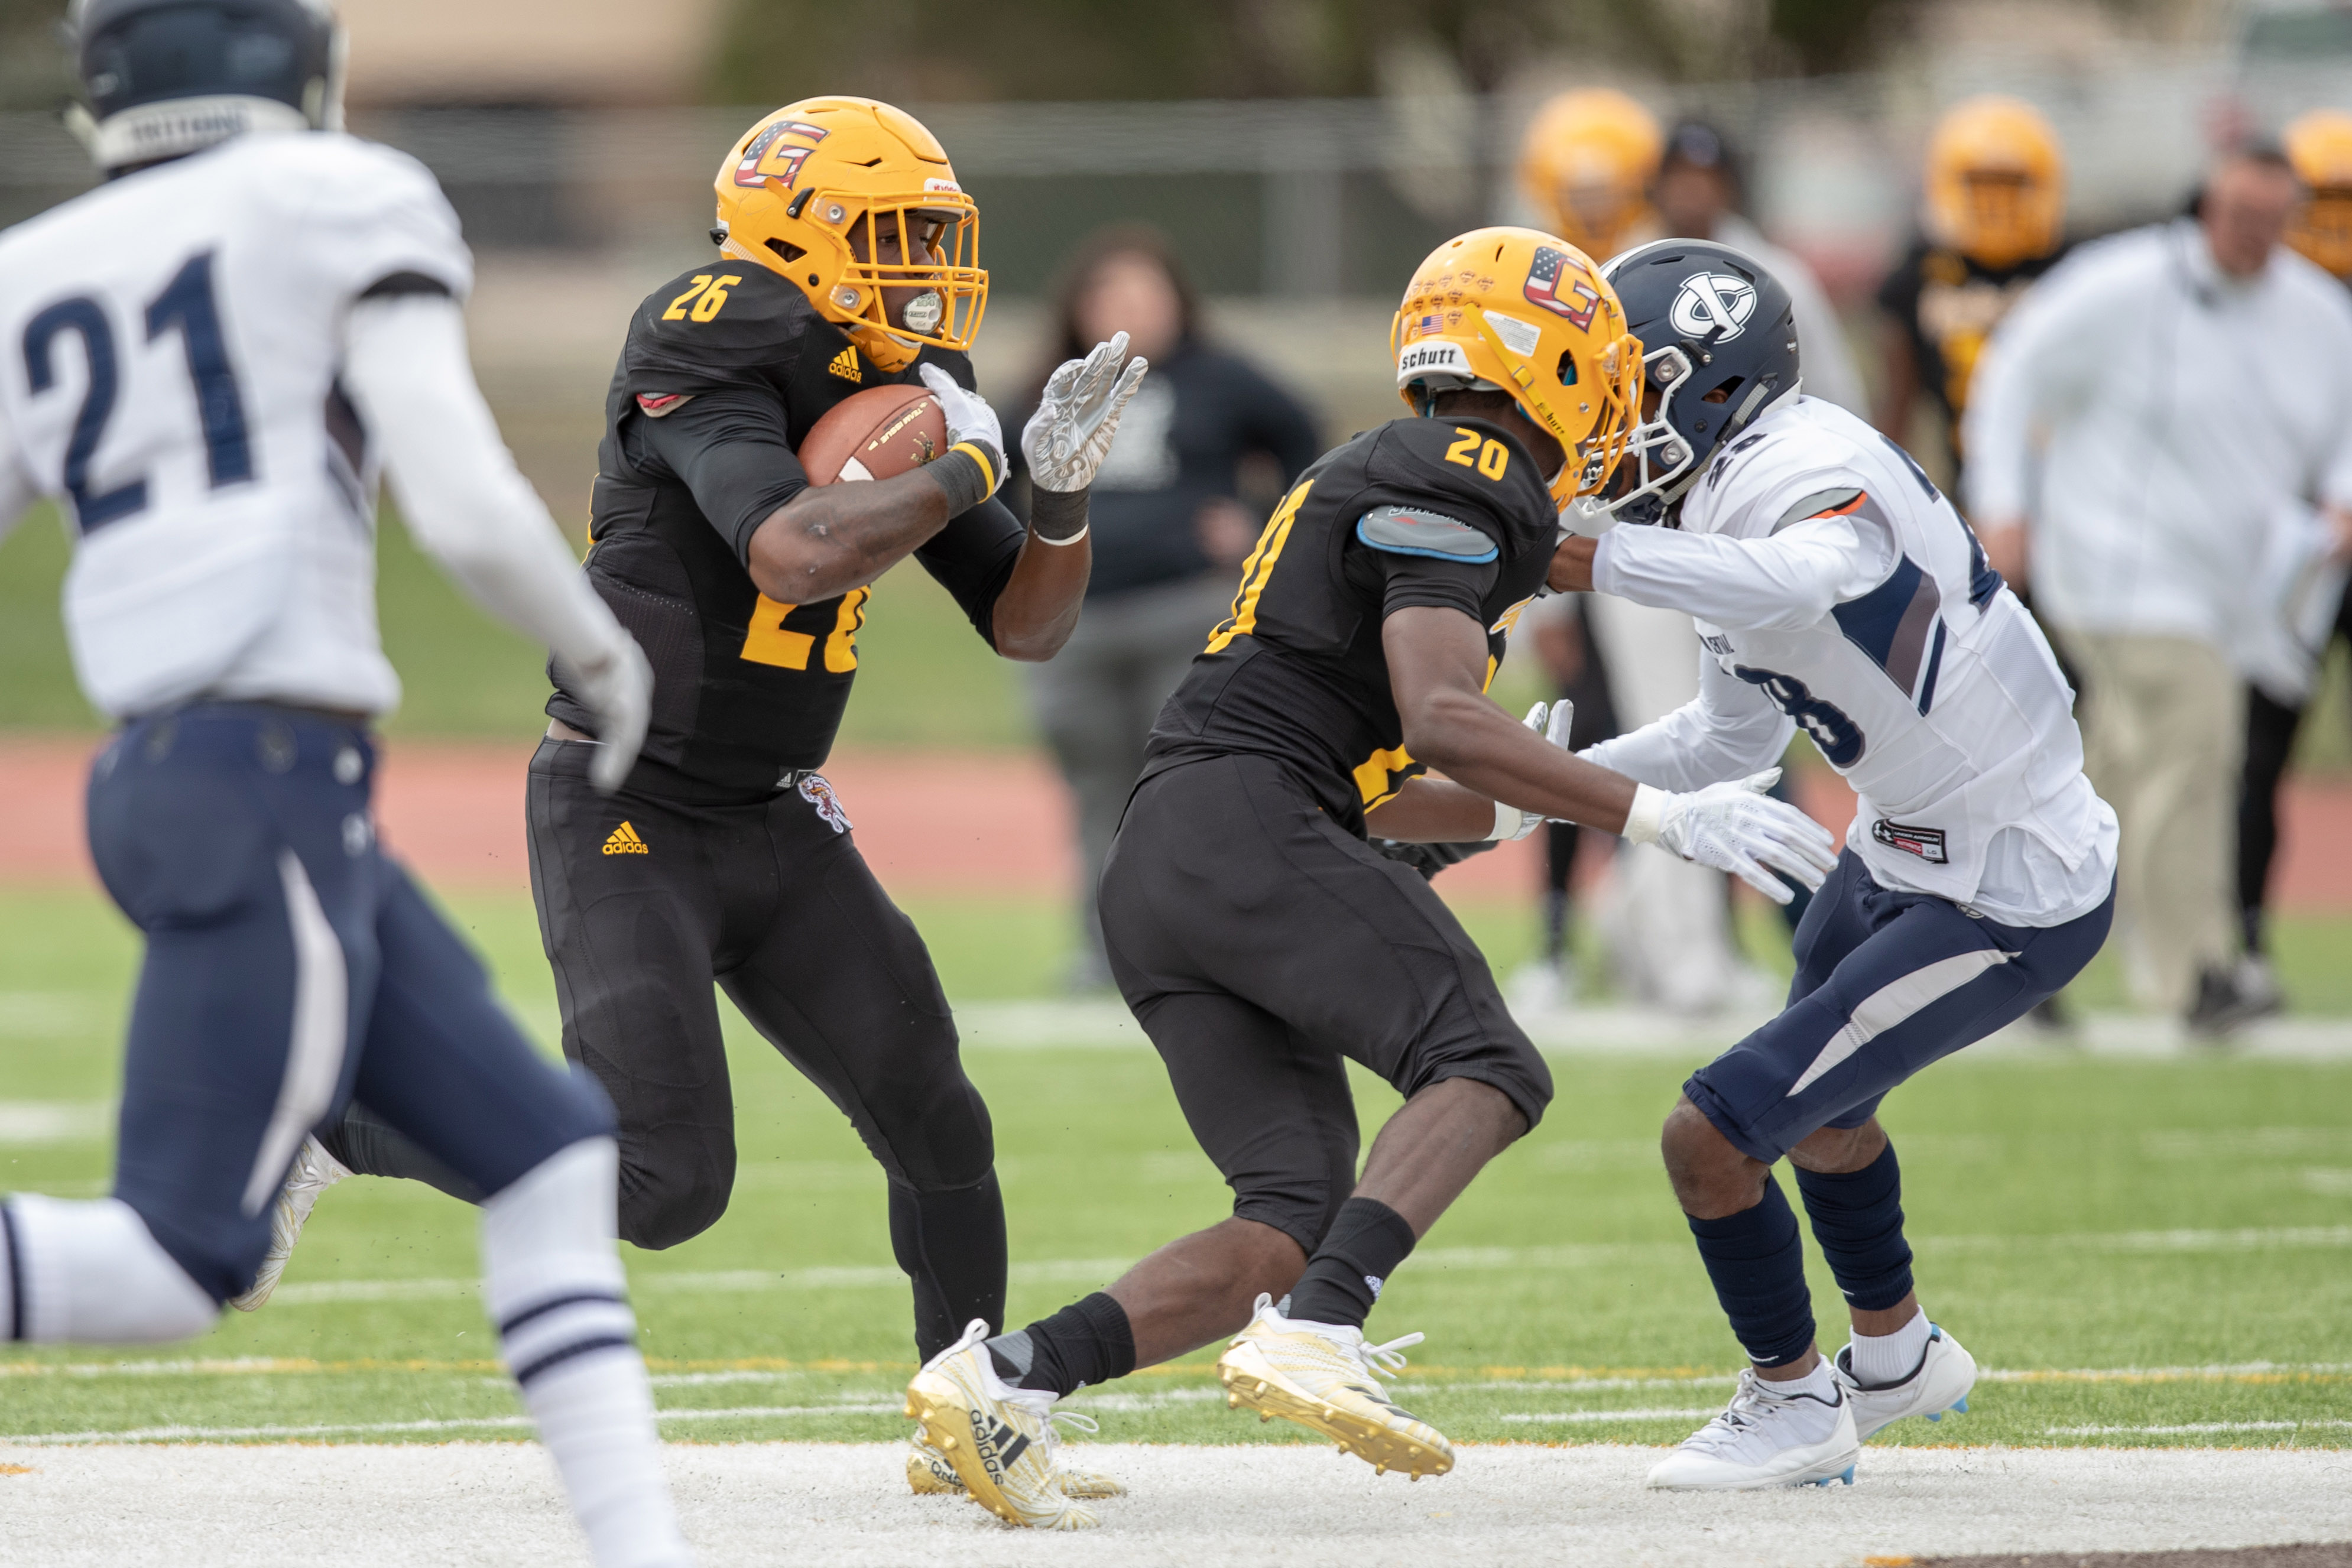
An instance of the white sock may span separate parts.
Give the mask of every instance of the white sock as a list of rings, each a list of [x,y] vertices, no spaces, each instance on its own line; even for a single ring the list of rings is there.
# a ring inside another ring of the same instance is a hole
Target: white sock
[[[599,1137],[570,1145],[492,1197],[482,1207],[487,1303],[499,1330],[505,1359],[562,1480],[598,1568],[684,1568],[692,1562],[664,1479],[651,1395],[616,1251],[617,1151],[612,1139]]]
[[[1916,1312],[1909,1322],[1891,1334],[1874,1336],[1855,1333],[1852,1334],[1848,1353],[1849,1368],[1858,1382],[1870,1386],[1884,1386],[1906,1380],[1920,1366],[1929,1342],[1929,1322],[1922,1310]]]
[[[1759,1380],[1769,1394],[1776,1397],[1790,1398],[1801,1396],[1810,1396],[1826,1402],[1835,1402],[1835,1385],[1833,1375],[1827,1358],[1821,1358],[1811,1372],[1801,1377],[1786,1381]]]
[[[220,1307],[156,1241],[139,1215],[121,1200],[71,1201],[22,1193],[7,1200],[5,1229],[10,1246],[0,1260],[15,1285],[0,1281],[0,1330],[33,1343],[153,1343],[190,1338],[208,1331]]]

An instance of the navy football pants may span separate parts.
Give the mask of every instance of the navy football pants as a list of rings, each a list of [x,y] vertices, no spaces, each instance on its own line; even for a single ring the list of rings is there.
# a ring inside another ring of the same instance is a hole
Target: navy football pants
[[[91,852],[110,895],[147,938],[127,1044],[115,1191],[197,1284],[220,1301],[247,1289],[268,1246],[271,1206],[305,1134],[353,1098],[488,1195],[574,1142],[611,1131],[610,1111],[596,1090],[540,1057],[492,996],[486,971],[374,840],[370,812],[374,757],[362,730],[319,716],[260,705],[206,705],[131,723],[96,759],[88,796]]]
[[[1798,966],[1786,1010],[1696,1073],[1684,1085],[1684,1093],[1741,1151],[1769,1165],[1822,1126],[1857,1127],[1871,1118],[1885,1092],[1930,1064],[2012,1022],[2070,982],[2101,948],[2113,918],[2114,896],[2072,922],[2046,928],[2011,926],[1971,916],[1946,899],[1882,887],[1847,850],[1808,908],[1793,941]]]

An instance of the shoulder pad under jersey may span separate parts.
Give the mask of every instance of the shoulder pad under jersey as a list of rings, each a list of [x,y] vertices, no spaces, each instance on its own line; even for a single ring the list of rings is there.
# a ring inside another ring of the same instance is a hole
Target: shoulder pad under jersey
[[[664,283],[640,304],[632,319],[623,362],[634,392],[688,392],[759,381],[791,362],[803,338],[823,321],[798,287],[757,264],[725,256]]]
[[[1387,552],[1478,564],[1495,560],[1500,552],[1495,541],[1478,529],[1428,508],[1382,505],[1363,515],[1356,527],[1357,537],[1366,545]]]

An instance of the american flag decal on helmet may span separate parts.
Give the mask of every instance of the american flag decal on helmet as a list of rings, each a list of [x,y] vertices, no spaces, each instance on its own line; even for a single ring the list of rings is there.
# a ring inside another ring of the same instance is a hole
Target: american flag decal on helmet
[[[1547,246],[1537,248],[1524,288],[1526,298],[1568,319],[1580,329],[1590,328],[1601,297],[1582,277],[1569,277],[1570,269],[1582,273],[1564,252]]]
[[[803,122],[780,121],[766,128],[750,143],[739,163],[734,179],[737,186],[758,187],[769,177],[759,169],[761,159],[780,138],[788,134],[808,140],[810,147],[787,149],[782,155],[783,166],[772,172],[788,190],[795,182],[802,163],[814,146],[830,133],[824,128]]]

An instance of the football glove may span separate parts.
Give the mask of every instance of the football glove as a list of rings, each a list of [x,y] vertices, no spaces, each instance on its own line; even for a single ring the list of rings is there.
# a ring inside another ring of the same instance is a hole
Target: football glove
[[[920,367],[920,379],[937,398],[941,407],[950,447],[968,443],[985,452],[992,495],[1005,480],[1004,443],[998,415],[980,395],[961,386],[940,367],[927,362]]]
[[[1776,767],[1736,781],[1720,782],[1694,792],[1672,793],[1640,785],[1622,835],[1635,842],[1653,842],[1686,860],[1736,874],[1776,904],[1786,905],[1793,897],[1790,881],[1816,891],[1837,861],[1836,844],[1831,833],[1795,808],[1764,794],[1780,777]]]
[[[598,749],[588,768],[591,784],[602,794],[610,795],[627,779],[647,733],[654,676],[646,656],[633,639],[624,634],[590,662],[563,661],[568,686],[595,715]]]
[[[1524,719],[1525,727],[1541,736],[1548,743],[1565,751],[1569,748],[1569,737],[1572,729],[1574,710],[1572,702],[1565,697],[1549,704],[1539,702],[1532,706]],[[1526,839],[1550,819],[1538,814],[1530,814],[1498,801],[1495,805],[1496,821],[1487,841],[1516,841]]]
[[[1144,358],[1127,359],[1129,335],[1122,330],[1082,359],[1065,361],[1046,382],[1037,411],[1023,430],[1022,450],[1037,489],[1070,493],[1088,487],[1110,449],[1122,412],[1149,368]]]

